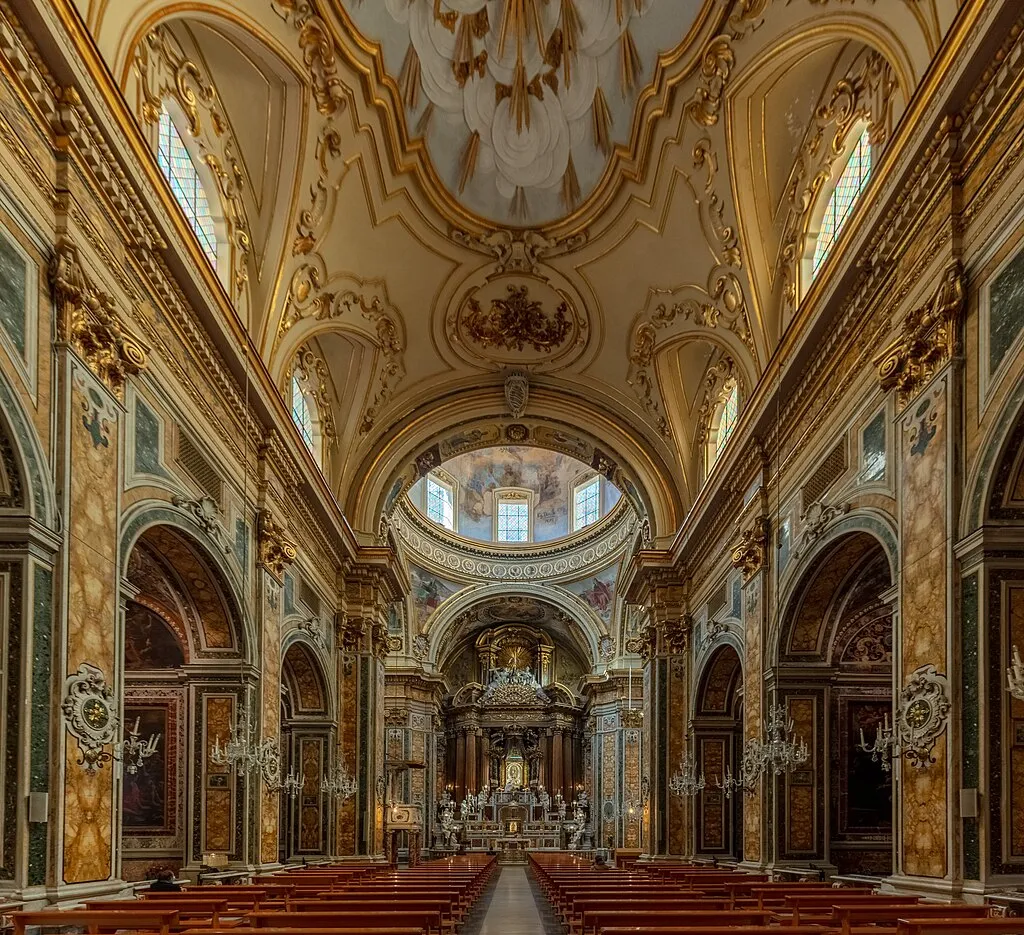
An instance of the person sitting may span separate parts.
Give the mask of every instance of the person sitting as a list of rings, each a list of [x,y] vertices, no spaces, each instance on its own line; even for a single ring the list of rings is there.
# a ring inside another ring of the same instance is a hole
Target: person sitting
[[[174,871],[165,867],[156,871],[155,878],[149,887],[149,891],[154,892],[180,892],[182,889],[181,885],[176,881]]]
[[[594,869],[608,869],[608,865],[605,856],[599,853],[594,858],[593,863]]]

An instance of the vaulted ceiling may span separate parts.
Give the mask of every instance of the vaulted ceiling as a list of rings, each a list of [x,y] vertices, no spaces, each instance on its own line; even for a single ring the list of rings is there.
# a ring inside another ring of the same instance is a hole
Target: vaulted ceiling
[[[300,349],[322,361],[335,436],[324,470],[355,527],[370,531],[397,481],[408,484],[440,439],[458,433],[468,449],[495,441],[539,444],[616,465],[639,490],[656,538],[673,535],[702,481],[701,454],[711,400],[725,378],[735,376],[743,398],[753,390],[801,297],[806,231],[852,127],[867,124],[881,152],[956,13],[957,0],[329,0],[209,0],[168,5],[156,0],[79,0],[81,14],[146,134],[153,136],[154,107],[167,100],[187,119],[208,177],[219,191],[230,258],[220,273],[273,376],[283,388]],[[513,419],[503,389],[510,368],[528,372],[530,388],[524,415]]]

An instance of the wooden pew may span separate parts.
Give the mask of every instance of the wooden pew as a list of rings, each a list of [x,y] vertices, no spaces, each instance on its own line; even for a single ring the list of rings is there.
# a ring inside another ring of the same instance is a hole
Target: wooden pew
[[[440,911],[391,909],[384,911],[378,908],[364,911],[352,910],[325,912],[276,912],[254,911],[248,917],[253,929],[274,928],[286,929],[297,928],[309,929],[372,928],[376,926],[393,926],[422,929],[428,934],[443,932]]]
[[[50,927],[78,927],[93,935],[103,931],[136,930],[151,932],[155,930],[164,935],[168,935],[173,927],[177,926],[179,919],[177,910],[171,909],[153,909],[139,905],[128,910],[94,910],[77,909],[63,910],[51,909],[24,911],[11,913],[14,935],[24,935],[27,926]]]
[[[888,923],[894,927],[900,918],[907,918],[908,910],[905,904],[891,904],[886,896],[878,895],[878,905],[849,906],[844,904],[833,906],[832,921],[841,927],[843,935],[850,935],[851,929],[854,925]],[[912,912],[915,920],[938,919],[974,919],[990,917],[989,907],[982,905],[923,903],[913,906]]]
[[[298,913],[368,912],[377,912],[385,915],[395,910],[415,912],[434,912],[438,913],[442,930],[450,932],[454,930],[456,924],[450,899],[422,896],[414,896],[398,893],[385,899],[362,896],[354,896],[348,899],[298,900],[293,901],[291,912]]]
[[[582,933],[595,935],[607,927],[633,926],[658,928],[669,927],[732,927],[752,925],[767,925],[775,918],[772,912],[753,910],[634,910],[624,911],[612,909],[591,911],[583,914],[582,923]]]
[[[818,921],[821,916],[830,919],[836,905],[853,907],[878,905],[880,900],[891,906],[904,906],[908,907],[907,916],[912,911],[910,907],[920,903],[920,896],[882,896],[875,894],[840,897],[834,892],[823,894],[802,894],[786,896],[784,900],[785,909],[792,913],[791,921],[794,925],[799,923],[802,917],[812,921]]]
[[[835,931],[828,926],[820,925],[781,926],[777,925],[754,925],[731,928],[699,926],[673,927],[660,925],[656,927],[642,926],[602,926],[599,935],[830,935]]]
[[[191,927],[200,927],[199,923],[207,923],[215,927],[219,925],[222,915],[228,912],[228,900],[224,898],[217,899],[206,897],[191,898],[183,892],[168,894],[178,898],[156,908],[176,911],[179,917],[178,926]],[[146,900],[92,900],[84,902],[85,909],[91,911],[118,911],[131,913],[139,909],[150,909]]]
[[[900,918],[897,923],[897,932],[901,935],[1024,935],[1024,917],[1014,917],[971,919],[916,919],[910,910],[906,916]]]
[[[584,917],[588,912],[609,911],[700,911],[705,913],[730,909],[728,900],[686,899],[678,899],[672,896],[651,897],[640,900],[609,898],[610,894],[606,893],[602,899],[587,898],[575,901],[570,908],[566,921],[570,935],[582,931]]]

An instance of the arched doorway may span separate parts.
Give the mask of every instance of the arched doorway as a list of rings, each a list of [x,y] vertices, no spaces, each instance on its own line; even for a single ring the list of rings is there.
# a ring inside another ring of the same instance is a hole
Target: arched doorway
[[[121,838],[121,874],[126,881],[144,879],[153,863],[179,868],[197,868],[211,852],[233,861],[245,861],[245,778],[210,757],[216,738],[223,744],[245,705],[245,688],[240,671],[246,652],[236,602],[214,562],[199,543],[183,531],[167,524],[146,528],[132,547],[122,588],[124,632],[124,734],[152,747],[146,756],[125,757],[122,767]]]
[[[705,776],[706,786],[695,796],[695,853],[699,856],[742,860],[743,834],[743,792],[728,787],[725,781],[727,775],[738,777],[743,735],[743,680],[742,665],[736,649],[730,645],[721,645],[707,660],[699,680],[693,719],[690,726],[691,744],[697,764],[697,773]]]
[[[811,557],[796,583],[783,613],[773,696],[794,722],[794,734],[805,739],[811,752],[806,763],[775,779],[775,860],[780,863],[828,865],[840,872],[884,876],[892,872],[893,809],[891,761],[861,749],[861,731],[869,747],[886,718],[892,723],[893,582],[888,558],[879,541],[868,532],[850,531],[827,543]]]
[[[334,731],[328,688],[322,665],[315,652],[308,644],[299,641],[290,643],[284,654],[281,677],[282,691],[281,738],[282,746],[282,775],[296,775],[303,781],[298,795],[281,795],[281,827],[279,837],[279,860],[284,861],[326,856],[330,853],[329,814],[326,800],[321,790],[321,781],[328,769]]]

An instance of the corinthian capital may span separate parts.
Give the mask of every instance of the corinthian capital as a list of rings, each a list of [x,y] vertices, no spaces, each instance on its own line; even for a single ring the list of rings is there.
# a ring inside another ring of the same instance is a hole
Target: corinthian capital
[[[764,566],[766,560],[769,526],[767,518],[759,516],[754,518],[753,522],[750,527],[742,532],[738,544],[734,547],[731,557],[733,566],[742,570],[744,582],[748,580]]]

